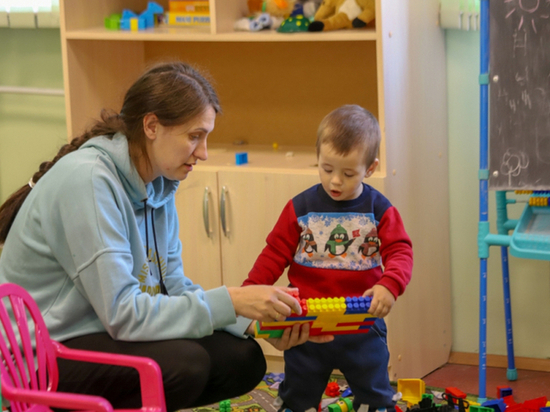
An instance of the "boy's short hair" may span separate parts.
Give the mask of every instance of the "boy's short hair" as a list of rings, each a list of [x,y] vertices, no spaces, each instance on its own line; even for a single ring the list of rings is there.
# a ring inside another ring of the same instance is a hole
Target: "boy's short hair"
[[[319,156],[321,144],[329,143],[339,155],[347,155],[354,149],[360,146],[365,147],[365,158],[366,166],[369,167],[377,157],[381,138],[379,123],[372,113],[358,105],[344,105],[334,110],[324,117],[318,128],[316,146],[317,156]]]

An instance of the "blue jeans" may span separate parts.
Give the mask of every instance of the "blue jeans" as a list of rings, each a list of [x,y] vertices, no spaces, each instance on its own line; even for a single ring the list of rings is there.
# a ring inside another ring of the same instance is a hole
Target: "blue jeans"
[[[385,408],[390,412],[395,410],[395,403],[393,399],[394,391],[390,384],[388,371],[389,353],[386,340],[387,332],[385,323],[383,319],[378,319],[367,334],[335,335],[334,341],[328,343],[318,344],[310,342],[292,348],[284,352],[285,366],[285,377],[279,388],[279,395],[284,402],[284,406],[295,412],[303,412],[310,408],[317,409],[333,369],[339,369],[343,374],[354,396],[354,410],[358,410],[361,404],[368,404],[370,412],[380,408]]]

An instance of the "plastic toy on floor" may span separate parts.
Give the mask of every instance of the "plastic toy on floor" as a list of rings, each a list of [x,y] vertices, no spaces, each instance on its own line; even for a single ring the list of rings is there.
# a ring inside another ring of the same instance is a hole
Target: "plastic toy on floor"
[[[255,337],[260,338],[281,337],[285,329],[296,324],[310,323],[310,336],[323,335],[348,334],[367,333],[377,318],[368,313],[372,297],[340,297],[307,299],[300,299],[295,296],[300,301],[302,309],[302,315],[293,314],[282,321],[266,322],[257,322]]]

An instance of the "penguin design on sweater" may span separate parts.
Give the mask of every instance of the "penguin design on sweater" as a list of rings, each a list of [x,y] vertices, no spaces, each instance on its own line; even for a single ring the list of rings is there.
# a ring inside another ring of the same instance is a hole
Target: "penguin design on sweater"
[[[346,257],[348,247],[352,244],[355,239],[353,238],[350,240],[347,232],[339,223],[336,228],[332,231],[328,240],[325,247],[325,251],[329,250],[329,256],[332,258],[339,256]]]
[[[314,252],[317,252],[317,244],[314,239],[314,237],[312,231],[308,228],[302,236],[302,240],[304,243],[304,245],[302,249],[302,252],[307,254],[310,258]]]
[[[360,255],[363,259],[374,256],[375,254],[379,252],[379,239],[377,235],[377,231],[375,227],[364,237],[364,242],[360,245],[358,249]]]

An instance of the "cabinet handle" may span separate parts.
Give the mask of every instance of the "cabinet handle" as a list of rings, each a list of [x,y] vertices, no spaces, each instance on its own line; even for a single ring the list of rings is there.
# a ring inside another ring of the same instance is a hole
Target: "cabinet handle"
[[[203,198],[203,218],[204,226],[206,233],[209,238],[212,236],[212,231],[210,227],[209,218],[209,197],[210,191],[209,187],[205,187]]]
[[[226,214],[226,196],[227,190],[226,186],[223,186],[221,191],[220,208],[220,218],[223,232],[226,237],[228,237],[229,232],[229,228],[227,227]]]

